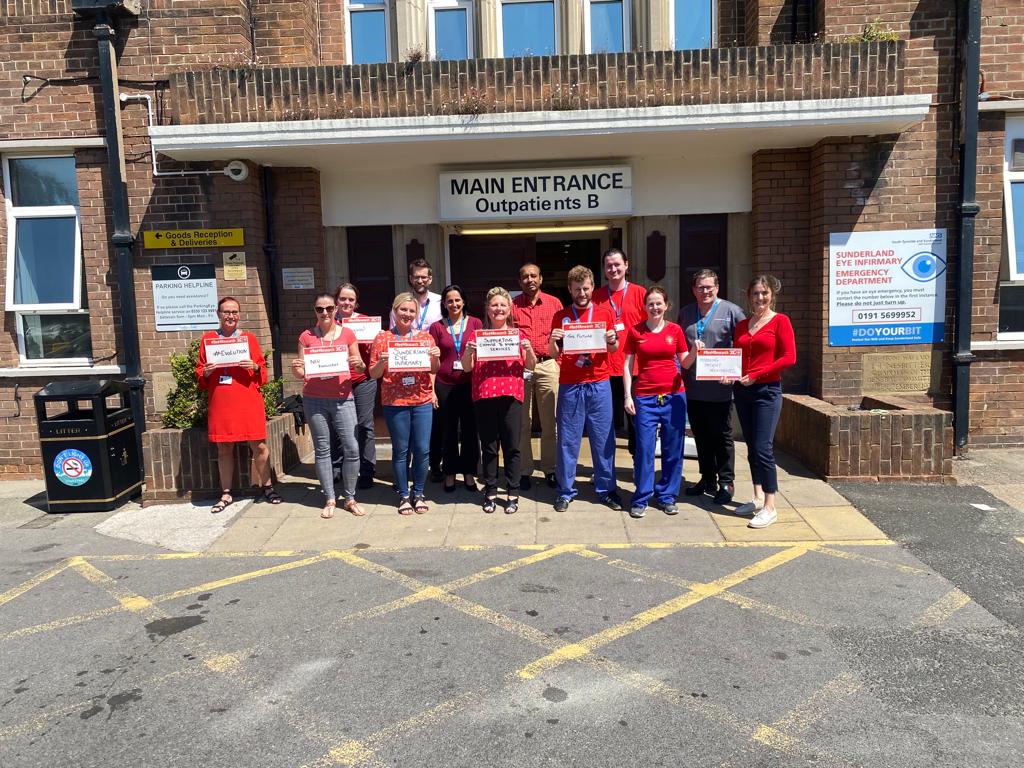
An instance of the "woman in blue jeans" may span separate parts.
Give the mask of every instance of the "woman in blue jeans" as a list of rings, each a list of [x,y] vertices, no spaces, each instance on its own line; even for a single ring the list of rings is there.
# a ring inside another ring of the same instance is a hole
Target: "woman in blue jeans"
[[[316,325],[300,335],[297,356],[292,365],[294,374],[303,380],[303,410],[313,438],[316,472],[325,496],[325,505],[320,517],[332,518],[339,498],[344,509],[357,516],[365,514],[354,499],[360,460],[355,433],[357,416],[352,394],[351,374],[365,370],[354,334],[335,322],[336,303],[333,295],[325,293],[315,299]],[[343,454],[342,469],[342,493],[336,497],[331,452],[331,433],[333,429]]]
[[[392,444],[392,464],[396,489],[399,495],[398,513],[402,515],[423,514],[429,510],[424,494],[429,462],[429,447],[434,405],[433,379],[439,367],[440,352],[429,332],[414,329],[420,307],[412,293],[399,293],[393,303],[394,324],[389,330],[380,332],[373,343],[370,355],[370,376],[381,381],[381,401]],[[408,472],[410,452],[412,456],[412,487],[410,492]],[[417,347],[427,348],[426,363],[420,364],[423,356],[416,352]]]

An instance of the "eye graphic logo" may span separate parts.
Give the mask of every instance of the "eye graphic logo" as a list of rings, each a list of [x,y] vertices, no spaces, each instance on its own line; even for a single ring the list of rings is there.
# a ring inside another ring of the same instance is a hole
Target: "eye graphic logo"
[[[916,253],[901,264],[901,269],[910,277],[916,281],[921,282],[933,281],[946,270],[946,262],[936,255],[927,251]]]

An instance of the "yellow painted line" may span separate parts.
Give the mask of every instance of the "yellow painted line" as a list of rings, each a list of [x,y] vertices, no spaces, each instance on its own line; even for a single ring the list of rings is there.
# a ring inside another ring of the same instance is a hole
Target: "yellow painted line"
[[[766,743],[781,733],[791,737],[804,733],[815,723],[821,720],[826,714],[861,689],[861,683],[852,673],[844,672],[831,679],[804,701],[771,726],[764,726],[754,734],[753,739],[762,743]]]
[[[1020,543],[1024,544],[1024,537],[1017,537],[1016,540]]]
[[[203,663],[209,670],[219,673],[231,673],[237,670],[240,666],[245,654],[241,652],[235,653],[223,654],[205,659]]]
[[[943,624],[957,612],[971,602],[971,598],[966,594],[957,588],[953,588],[937,600],[922,613],[916,620],[912,622],[912,626],[920,628],[937,627]]]
[[[288,550],[263,552],[254,551],[242,552],[187,552],[136,554],[110,555],[90,555],[88,559],[95,562],[104,561],[151,561],[197,559],[226,559],[249,558],[277,558],[298,556],[299,552]]]
[[[91,583],[101,587],[106,592],[117,601],[121,608],[128,611],[144,611],[154,608],[154,604],[148,599],[126,589],[115,580],[94,566],[83,558],[74,558],[70,567]]]
[[[70,558],[61,561],[52,567],[38,574],[5,592],[0,595],[0,606],[1,606],[13,600],[64,571],[72,561]]]
[[[608,644],[627,636],[704,600],[719,594],[753,577],[760,575],[803,555],[808,551],[809,545],[797,545],[763,559],[709,583],[694,585],[691,591],[646,610],[617,625],[610,627],[579,642],[567,645],[521,669],[518,674],[522,679],[531,679],[568,661],[579,659]]]
[[[894,570],[903,573],[918,575],[935,576],[932,572],[925,569],[898,563],[893,563],[866,556],[859,553],[835,549],[823,544],[816,548],[817,552],[834,557],[863,563],[885,569]]]
[[[45,632],[74,626],[113,615],[125,612],[124,608],[119,605],[98,610],[37,625],[20,628],[0,635],[0,642],[38,634]]]
[[[894,546],[895,542],[888,539],[864,539],[860,540],[824,540],[790,541],[718,541],[696,542],[648,543],[611,543],[587,545],[593,548],[614,550],[621,549],[667,549],[676,548],[685,549],[692,548],[696,549],[709,548],[773,548],[784,549],[797,545],[810,547],[827,546],[859,546],[863,547],[888,546]]]
[[[447,592],[454,592],[493,577],[506,574],[520,568],[558,556],[564,553],[578,551],[582,549],[577,545],[559,545],[516,560],[511,561],[447,583],[442,588]]]
[[[212,591],[225,587],[235,585],[258,578],[274,574],[281,573],[311,565],[328,560],[332,557],[332,553],[322,553],[314,556],[244,573],[238,575],[212,581],[206,583],[157,596],[152,599],[154,603],[160,603],[203,592]]]

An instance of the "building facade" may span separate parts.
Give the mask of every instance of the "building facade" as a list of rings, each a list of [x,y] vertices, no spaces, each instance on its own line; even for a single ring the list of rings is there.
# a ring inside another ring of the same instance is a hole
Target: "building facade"
[[[788,397],[779,439],[825,476],[935,478],[949,475],[960,260],[962,103],[968,3],[813,0],[149,0],[114,21],[119,126],[104,124],[94,20],[75,14],[72,0],[0,0],[0,36],[9,61],[0,67],[0,156],[3,162],[4,333],[0,335],[0,469],[9,477],[42,474],[31,397],[44,383],[65,377],[117,378],[125,374],[120,280],[115,266],[107,143],[121,137],[131,230],[135,301],[147,424],[157,426],[172,382],[168,357],[200,334],[163,321],[165,268],[212,266],[218,294],[239,297],[246,326],[277,351],[284,372],[317,293],[348,279],[361,288],[363,312],[384,315],[394,293],[404,288],[407,261],[423,256],[434,265],[435,289],[455,281],[477,296],[496,283],[514,289],[518,264],[537,261],[551,290],[562,290],[567,267],[583,262],[599,272],[600,252],[618,244],[629,254],[632,282],[665,285],[677,306],[690,300],[689,277],[708,266],[722,275],[722,294],[741,303],[749,276],[768,271],[782,280],[779,308],[794,319],[799,361],[784,383]],[[968,446],[1024,446],[1024,8],[1016,1],[981,2],[981,69],[970,347]],[[900,278],[891,250],[916,238],[928,239],[938,278],[889,325],[866,313],[848,322],[848,308],[885,311]],[[156,233],[193,233],[170,248]],[[914,322],[930,335],[891,336]],[[242,230],[241,243],[202,232]]]

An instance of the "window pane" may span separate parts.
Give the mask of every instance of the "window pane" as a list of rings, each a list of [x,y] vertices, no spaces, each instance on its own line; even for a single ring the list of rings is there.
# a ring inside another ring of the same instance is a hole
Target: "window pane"
[[[1015,260],[1017,276],[1024,276],[1024,182],[1012,182],[1011,187],[1011,203],[1013,210],[1013,223],[1015,250],[1015,254],[1010,254]]]
[[[372,10],[370,11],[352,11],[351,16],[352,51],[354,64],[364,64],[384,62],[388,60],[386,40],[386,16],[384,10]]]
[[[22,325],[25,341],[25,351],[27,359],[92,358],[91,335],[88,314],[79,313],[63,315],[21,315]]]
[[[434,21],[435,27],[435,47],[434,58],[439,59],[449,59],[460,60],[469,58],[468,43],[468,13],[465,8],[457,9],[440,9],[435,11]]]
[[[75,217],[53,217],[49,218],[21,218],[17,219],[15,250],[14,300],[18,304],[72,303],[76,300],[73,289],[76,252],[75,245],[77,221]]]
[[[675,0],[675,46],[677,50],[683,50],[710,47],[712,39],[711,20],[711,0]]]
[[[11,159],[9,163],[12,189],[12,201],[15,206],[33,206],[78,205],[78,193],[75,172],[75,162],[73,157],[33,158]]]
[[[1003,333],[1015,333],[1024,332],[1024,286],[1016,285],[1002,285],[999,291],[999,321],[998,332]]]
[[[505,3],[502,7],[502,19],[503,49],[505,57],[520,56],[553,55],[555,51],[554,2],[528,2],[526,3]]]
[[[591,42],[592,52],[623,52],[623,15],[622,0],[614,0],[609,2],[592,2],[590,6],[591,20]]]

